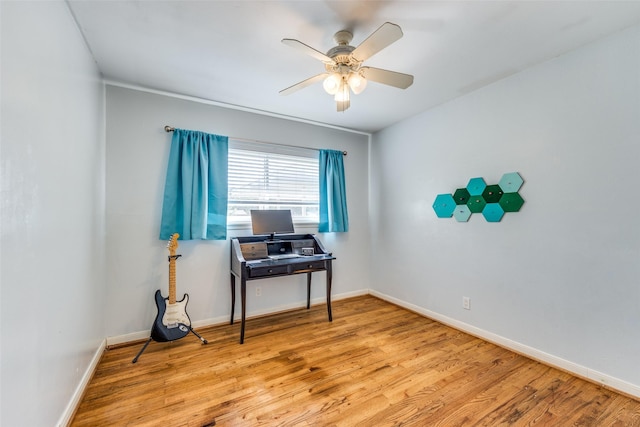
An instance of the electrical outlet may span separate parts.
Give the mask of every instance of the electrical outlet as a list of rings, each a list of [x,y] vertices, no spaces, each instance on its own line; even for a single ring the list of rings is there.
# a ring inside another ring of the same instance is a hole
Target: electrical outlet
[[[463,301],[462,305],[464,309],[469,310],[470,310],[470,298],[468,297],[463,297]]]
[[[261,286],[256,286],[255,289],[255,294],[257,297],[261,296],[262,290],[261,291]]]

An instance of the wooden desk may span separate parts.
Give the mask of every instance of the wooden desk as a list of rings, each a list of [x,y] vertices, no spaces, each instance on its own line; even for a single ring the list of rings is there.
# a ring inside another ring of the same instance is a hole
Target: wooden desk
[[[231,296],[231,315],[230,324],[234,324],[236,277],[240,279],[241,301],[241,321],[240,344],[244,343],[246,315],[246,281],[270,278],[289,275],[307,273],[307,310],[310,306],[311,277],[313,272],[320,271],[326,271],[326,285],[328,320],[332,322],[331,299],[332,262],[335,258],[325,250],[322,244],[313,234],[292,234],[290,235],[276,236],[275,240],[269,240],[269,236],[257,236],[243,237],[231,239],[231,269],[230,274]],[[313,249],[313,255],[302,254]]]

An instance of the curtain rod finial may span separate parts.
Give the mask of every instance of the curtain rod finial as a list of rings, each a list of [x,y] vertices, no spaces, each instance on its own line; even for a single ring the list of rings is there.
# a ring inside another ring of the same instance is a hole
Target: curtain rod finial
[[[172,132],[176,129],[170,126],[166,125],[164,128],[165,131],[168,132]]]

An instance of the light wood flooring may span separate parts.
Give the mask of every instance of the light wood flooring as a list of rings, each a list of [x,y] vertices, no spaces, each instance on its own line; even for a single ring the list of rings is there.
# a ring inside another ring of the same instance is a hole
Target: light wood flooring
[[[130,362],[142,345],[107,349],[77,411],[71,426],[392,426],[640,426],[640,402],[608,390],[370,296],[364,296],[333,302],[333,322],[327,322],[326,306],[320,305],[247,321],[245,344],[239,345],[239,323],[198,329],[210,343],[203,346],[193,334],[172,343],[151,343],[135,365]]]

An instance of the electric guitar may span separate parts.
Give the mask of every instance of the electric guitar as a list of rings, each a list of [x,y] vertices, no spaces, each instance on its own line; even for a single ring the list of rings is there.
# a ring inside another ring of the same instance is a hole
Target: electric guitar
[[[191,321],[186,311],[186,307],[188,300],[188,294],[185,293],[182,300],[176,302],[176,276],[175,263],[177,258],[182,255],[176,255],[178,244],[179,233],[174,233],[170,239],[167,246],[169,250],[169,298],[164,298],[159,288],[155,294],[155,301],[158,312],[151,331],[151,338],[156,341],[161,342],[173,341],[185,337],[191,330]]]

